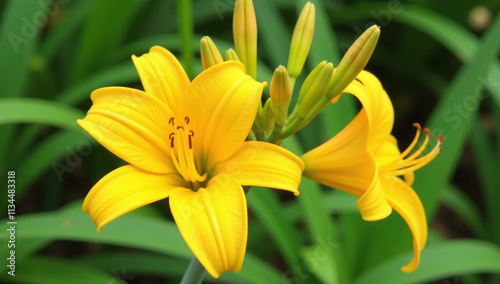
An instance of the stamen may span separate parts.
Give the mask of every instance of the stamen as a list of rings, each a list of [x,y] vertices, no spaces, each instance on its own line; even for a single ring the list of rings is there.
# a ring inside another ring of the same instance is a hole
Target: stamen
[[[414,123],[413,126],[417,128],[417,131],[415,136],[413,140],[406,150],[401,154],[401,159],[404,159],[413,149],[417,143],[419,139],[420,135],[422,129],[419,123]]]
[[[170,142],[170,147],[173,148],[174,148],[174,141],[175,133],[171,133],[169,136],[169,139],[171,143]]]
[[[440,147],[444,140],[442,136],[437,136],[437,142],[433,149],[427,154],[417,159],[414,158],[418,157],[425,148],[431,136],[429,129],[423,131],[427,132],[426,139],[421,147],[412,156],[407,159],[403,161],[404,166],[400,167],[392,172],[391,170],[391,174],[397,176],[401,176],[415,171],[423,167],[429,163],[439,154],[441,149]]]
[[[189,148],[192,149],[192,137],[194,137],[194,133],[191,129],[188,136],[189,144]]]
[[[190,119],[186,116],[184,120],[186,124],[178,126],[174,126],[174,118],[170,118],[169,122],[173,127],[173,132],[169,135],[171,150],[171,155],[174,165],[181,176],[187,181],[196,184],[205,180],[207,176],[207,173],[200,175],[196,167],[193,151],[193,143],[194,131],[187,128]],[[174,143],[174,140],[177,135],[177,143]]]
[[[425,127],[424,131],[427,134],[423,143],[415,153],[414,153],[409,157],[405,159],[405,161],[410,162],[412,161],[422,153],[425,149],[431,137],[430,131],[426,128]]]

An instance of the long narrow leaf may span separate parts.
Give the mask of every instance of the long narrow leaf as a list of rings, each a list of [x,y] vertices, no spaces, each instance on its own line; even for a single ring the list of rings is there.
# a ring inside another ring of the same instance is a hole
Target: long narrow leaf
[[[6,98],[0,100],[0,124],[21,123],[29,123],[44,124],[63,128],[69,130],[80,130],[75,120],[84,117],[84,113],[79,110],[65,106],[65,105],[43,100],[30,98]]]
[[[414,273],[404,273],[400,271],[400,263],[409,258],[409,254],[398,256],[383,263],[371,270],[359,276],[354,283],[359,284],[370,283],[426,283],[435,280],[461,275],[476,273],[496,273],[500,274],[500,247],[483,241],[469,240],[462,240],[437,244],[423,251],[420,266]]]

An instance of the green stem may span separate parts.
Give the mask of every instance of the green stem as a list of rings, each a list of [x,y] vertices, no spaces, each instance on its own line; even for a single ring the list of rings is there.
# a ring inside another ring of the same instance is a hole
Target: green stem
[[[191,0],[178,0],[178,17],[179,33],[181,34],[182,42],[182,57],[184,62],[185,68],[187,75],[191,78],[193,74],[193,67],[194,57],[192,45],[194,29],[193,27],[192,6]]]
[[[202,264],[199,262],[195,256],[194,255],[180,283],[183,284],[200,284],[204,278],[206,271]]]

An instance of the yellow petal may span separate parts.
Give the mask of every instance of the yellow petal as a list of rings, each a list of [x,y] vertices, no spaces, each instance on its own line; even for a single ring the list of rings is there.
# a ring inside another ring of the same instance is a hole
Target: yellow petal
[[[361,196],[357,202],[357,206],[361,214],[363,219],[367,221],[375,221],[383,219],[390,215],[392,211],[391,207],[388,203],[385,196],[384,191],[383,185],[377,176],[367,191]],[[377,170],[376,176],[379,174]]]
[[[189,126],[193,133],[193,149],[198,165],[204,165],[206,169],[199,169],[203,172],[208,172],[215,163],[229,158],[240,146],[247,136],[253,124],[265,83],[260,83],[254,80],[244,72],[244,68],[241,63],[234,61],[227,61],[207,69],[194,79],[184,95],[177,113],[180,121],[184,120],[186,116],[189,117]]]
[[[362,196],[370,186],[375,177],[376,171],[375,161],[366,149],[367,136],[368,130],[366,114],[363,109],[348,126],[331,139],[318,147],[301,156],[305,165],[304,176],[328,186],[339,189],[358,196]]]
[[[246,201],[243,189],[231,175],[217,175],[209,181],[207,188],[200,188],[197,192],[187,189],[179,189],[174,191],[170,198],[170,207],[174,218],[182,236],[196,257],[209,273],[215,278],[226,271],[240,271],[243,262],[247,239],[247,212]]]
[[[420,259],[420,254],[424,247],[427,239],[427,222],[423,206],[419,198],[412,188],[406,183],[400,179],[392,176],[387,176],[384,183],[388,184],[384,188],[384,189],[388,202],[404,219],[412,232],[413,238],[414,256],[411,262],[402,268],[403,272],[412,272],[417,269]]]
[[[166,105],[154,97],[148,96],[144,92],[134,89],[118,87],[100,88],[93,92],[91,96],[93,103],[85,118],[76,122],[101,144],[114,154],[131,164],[145,170],[157,173],[169,173],[174,169],[170,157],[170,149],[168,145],[168,138],[169,132],[166,126],[172,114]]]
[[[383,88],[379,80],[372,74],[364,70],[359,73],[356,79],[360,81],[353,81],[344,91],[345,93],[349,93],[355,96],[359,99],[367,113],[369,126],[370,126],[368,148],[372,152],[376,152],[382,145],[390,134],[394,123],[394,112],[392,104],[389,97]]]
[[[257,141],[248,141],[243,143],[239,150],[229,159],[216,165],[214,172],[218,174],[225,173],[232,175],[240,184],[250,186],[260,186],[281,189],[290,191],[297,195],[299,194],[298,187],[300,183],[301,175],[304,166],[301,160],[291,152],[283,148],[273,144]]]
[[[171,110],[176,110],[181,96],[189,84],[189,79],[183,68],[174,55],[162,47],[158,46],[153,46],[148,53],[141,56],[140,57],[132,56],[133,61],[138,72],[146,93],[156,97],[166,103]]]
[[[174,189],[180,186],[185,186],[185,182],[176,175],[172,174],[154,174],[143,171],[131,165],[127,165],[113,171],[102,178],[90,191],[84,201],[82,210],[89,214],[94,223],[98,226],[96,231],[100,231],[102,227],[111,221],[133,210],[143,206],[168,197]]]
[[[397,145],[397,141],[394,136],[390,135],[386,137],[386,140],[382,144],[376,153],[374,153],[377,160],[377,163],[382,172],[387,168],[392,169],[398,163],[402,161],[401,157],[401,153]]]

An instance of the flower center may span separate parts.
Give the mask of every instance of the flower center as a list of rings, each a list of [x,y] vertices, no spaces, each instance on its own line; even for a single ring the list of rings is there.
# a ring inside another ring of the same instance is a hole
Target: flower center
[[[169,136],[171,151],[171,155],[174,165],[181,176],[188,182],[197,183],[205,181],[207,174],[200,175],[196,167],[193,152],[193,138],[195,134],[194,131],[188,128],[189,121],[189,117],[186,116],[183,125],[175,125],[175,118],[171,117],[168,123],[172,125],[173,132]]]
[[[389,171],[392,175],[397,176],[402,176],[413,172],[423,167],[433,160],[439,153],[441,149],[440,146],[444,141],[442,136],[437,136],[437,142],[433,149],[428,153],[421,156],[421,155],[427,146],[429,141],[432,137],[430,130],[426,128],[423,129],[426,135],[423,144],[415,151],[410,156],[410,154],[414,149],[420,137],[422,131],[422,127],[417,122],[413,126],[417,128],[417,131],[414,139],[410,145],[400,156],[400,162],[395,165],[395,167],[391,167]]]

